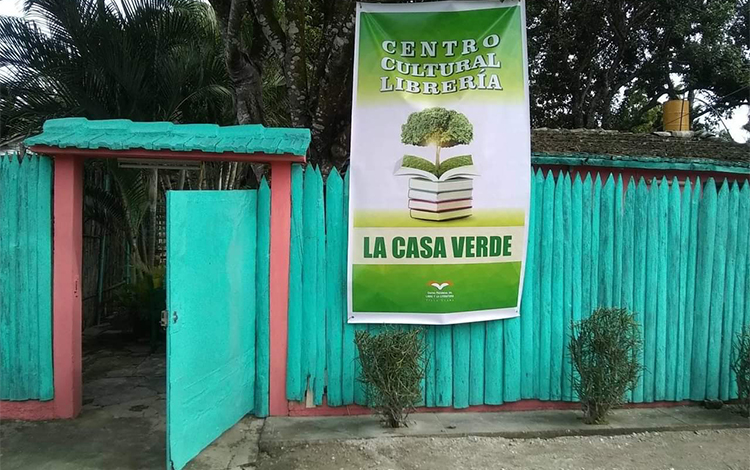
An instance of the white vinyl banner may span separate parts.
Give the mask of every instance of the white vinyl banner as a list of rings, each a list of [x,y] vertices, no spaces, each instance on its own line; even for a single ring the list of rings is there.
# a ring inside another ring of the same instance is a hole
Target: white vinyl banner
[[[524,7],[521,1],[454,1],[404,4],[357,4],[350,176],[348,303],[349,323],[449,324],[518,317],[525,257],[530,187],[530,131]]]

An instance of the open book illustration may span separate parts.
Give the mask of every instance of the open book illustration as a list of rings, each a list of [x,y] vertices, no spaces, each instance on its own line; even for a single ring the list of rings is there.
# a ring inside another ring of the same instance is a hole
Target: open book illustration
[[[462,155],[452,157],[442,162],[437,166],[432,162],[428,160],[417,156],[410,155],[406,155],[399,160],[394,174],[398,176],[411,176],[424,178],[433,181],[445,181],[456,178],[463,177],[473,178],[479,175],[473,163],[471,155]]]
[[[410,176],[408,202],[411,218],[434,221],[441,221],[467,217],[472,214],[472,200],[473,178],[479,175],[474,165],[471,155],[462,155],[449,158],[437,165],[430,161],[423,158],[411,155],[405,155],[398,163],[395,172],[396,176]]]

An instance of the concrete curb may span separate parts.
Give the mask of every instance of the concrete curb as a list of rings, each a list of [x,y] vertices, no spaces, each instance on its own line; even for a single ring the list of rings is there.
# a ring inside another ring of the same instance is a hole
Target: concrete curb
[[[259,450],[272,455],[286,448],[342,442],[350,440],[382,438],[406,438],[411,437],[428,438],[497,437],[509,439],[546,439],[569,436],[609,436],[657,432],[697,431],[727,429],[750,428],[750,421],[729,410],[707,410],[696,407],[675,407],[677,408],[631,409],[613,411],[609,424],[599,425],[584,425],[580,419],[580,412],[566,411],[501,412],[495,413],[426,413],[412,415],[415,423],[412,427],[394,430],[382,427],[377,418],[370,416],[299,418],[268,418],[263,428],[259,444]]]

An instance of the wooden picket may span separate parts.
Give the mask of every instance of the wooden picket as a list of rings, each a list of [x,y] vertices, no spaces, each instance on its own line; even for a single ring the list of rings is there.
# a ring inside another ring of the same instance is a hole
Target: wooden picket
[[[53,394],[52,325],[52,207],[51,203],[52,185],[52,164],[50,158],[28,155],[21,159],[15,154],[0,155],[0,375],[0,400],[52,400]]]
[[[428,356],[422,404],[431,407],[494,405],[525,399],[576,401],[573,385],[574,373],[567,350],[571,323],[584,318],[598,306],[620,306],[633,310],[642,326],[644,375],[629,397],[632,402],[645,402],[736,398],[737,391],[729,364],[732,338],[750,321],[750,251],[750,181],[735,183],[666,180],[623,179],[619,176],[559,175],[537,171],[532,175],[529,238],[520,318],[460,325],[423,327]],[[289,400],[322,402],[324,387],[328,405],[366,404],[363,389],[356,379],[359,367],[353,339],[356,330],[382,331],[382,325],[349,325],[346,320],[346,280],[348,213],[348,180],[334,171],[329,175],[325,189],[318,169],[295,167],[293,173],[290,286],[288,355],[287,394]]]

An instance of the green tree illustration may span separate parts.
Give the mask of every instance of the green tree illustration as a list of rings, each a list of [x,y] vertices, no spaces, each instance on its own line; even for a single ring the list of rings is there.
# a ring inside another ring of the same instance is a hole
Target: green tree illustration
[[[441,149],[469,143],[473,140],[473,126],[466,116],[459,112],[439,107],[434,107],[410,114],[406,122],[402,126],[401,143],[425,147],[432,145],[436,146],[435,168],[440,169],[440,153]]]

